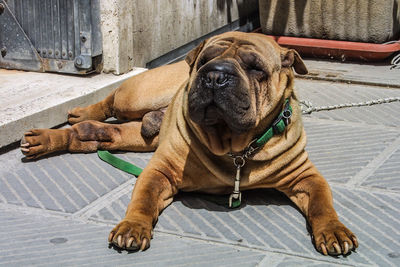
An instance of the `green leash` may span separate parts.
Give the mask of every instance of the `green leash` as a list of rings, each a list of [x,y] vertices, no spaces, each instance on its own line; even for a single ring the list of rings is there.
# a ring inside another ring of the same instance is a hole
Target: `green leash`
[[[97,153],[99,157],[99,158],[108,163],[116,168],[138,177],[141,173],[144,170],[122,159],[115,156],[108,151],[98,150]],[[207,194],[203,194],[197,193],[195,194],[204,199],[221,206],[229,207],[229,206],[226,200],[228,196],[219,196]],[[240,206],[240,201],[234,201],[232,206],[231,207],[231,208],[235,208]]]
[[[134,175],[137,177],[140,175],[143,170],[140,168],[134,165],[115,156],[109,152],[107,151],[98,150],[97,153],[100,158],[101,159],[106,162],[118,169]]]
[[[261,137],[255,140],[245,149],[241,155],[237,155],[229,154],[232,158],[237,169],[233,193],[229,197],[229,201],[227,204],[226,198],[222,196],[217,196],[206,194],[201,194],[205,199],[217,204],[231,208],[238,208],[241,204],[241,193],[239,189],[240,179],[240,170],[245,164],[245,160],[251,156],[254,152],[266,144],[274,135],[283,133],[286,127],[290,122],[290,118],[292,115],[292,109],[289,103],[289,99],[285,99],[284,108],[272,124]],[[108,151],[98,150],[97,153],[102,160],[119,169],[137,177],[142,173],[142,169],[134,165],[115,156]],[[222,200],[223,197],[225,200]]]

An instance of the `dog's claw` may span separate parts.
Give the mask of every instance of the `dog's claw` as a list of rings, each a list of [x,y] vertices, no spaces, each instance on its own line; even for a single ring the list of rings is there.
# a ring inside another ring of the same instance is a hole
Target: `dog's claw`
[[[111,243],[113,239],[114,235],[114,232],[110,232],[109,236],[108,237],[108,242]]]
[[[337,254],[341,254],[342,252],[340,247],[336,242],[334,243],[333,244],[334,249],[335,248]]]
[[[117,238],[117,242],[119,247],[122,248],[123,248],[122,237],[120,234]]]
[[[29,152],[30,150],[27,148],[21,147],[21,151],[25,152]]]
[[[23,147],[27,147],[31,145],[28,143],[21,143],[22,144],[19,146]]]
[[[128,250],[130,247],[131,249],[134,239],[132,236],[128,241],[126,246]]]
[[[324,243],[323,242],[320,246],[322,254],[323,253],[326,257],[328,254],[327,249]]]
[[[146,238],[144,238],[142,242],[142,244],[140,248],[141,251],[145,251],[143,250],[147,249],[147,243],[148,243]]]
[[[349,244],[346,242],[344,242],[344,243],[343,247],[344,245],[343,253],[344,255],[348,254],[349,250]]]

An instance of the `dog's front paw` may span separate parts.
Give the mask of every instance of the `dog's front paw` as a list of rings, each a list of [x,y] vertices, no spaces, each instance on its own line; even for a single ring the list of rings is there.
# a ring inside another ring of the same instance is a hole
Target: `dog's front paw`
[[[45,129],[34,129],[25,133],[21,140],[20,145],[21,152],[29,159],[35,159],[44,155],[51,152],[50,147],[50,142],[49,131],[51,130]]]
[[[85,120],[89,120],[90,118],[89,114],[88,113],[87,108],[76,107],[71,110],[68,111],[68,122],[71,124],[75,124],[79,122],[81,122]]]
[[[339,221],[330,221],[322,225],[319,225],[313,229],[313,237],[316,248],[318,251],[325,255],[338,255],[342,254],[344,255],[348,254],[351,250],[355,250],[358,246],[358,242],[356,236],[349,230]]]
[[[108,238],[108,242],[122,249],[131,250],[146,250],[150,245],[150,240],[152,236],[152,225],[145,222],[139,221],[132,221],[124,219],[111,231]]]
[[[83,121],[90,120],[103,121],[107,118],[101,105],[101,104],[98,103],[87,107],[80,107],[72,108],[74,109],[68,111],[68,122],[72,125]]]

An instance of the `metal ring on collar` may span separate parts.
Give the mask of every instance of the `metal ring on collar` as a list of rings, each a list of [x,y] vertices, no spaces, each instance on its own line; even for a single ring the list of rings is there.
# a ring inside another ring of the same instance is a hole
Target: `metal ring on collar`
[[[288,119],[292,116],[292,112],[288,109],[283,111],[282,116],[284,119]]]
[[[233,160],[234,161],[234,165],[237,167],[241,167],[240,168],[244,166],[245,165],[245,161],[244,157],[240,156],[236,156]]]

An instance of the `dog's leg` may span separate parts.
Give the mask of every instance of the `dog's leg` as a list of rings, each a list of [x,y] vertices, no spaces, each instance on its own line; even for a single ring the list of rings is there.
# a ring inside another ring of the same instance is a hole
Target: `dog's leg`
[[[173,178],[172,171],[162,165],[165,161],[157,160],[156,153],[149,164],[138,178],[134,188],[130,202],[127,209],[125,217],[110,233],[108,239],[109,242],[120,248],[130,250],[146,250],[150,245],[150,240],[152,236],[153,227],[157,221],[160,212],[172,202],[174,196],[177,192]]]
[[[305,215],[311,228],[314,244],[317,250],[326,255],[333,255],[346,254],[358,247],[358,242],[356,236],[339,221],[336,211],[334,210],[331,190],[327,182],[311,162],[309,160],[301,167],[305,167],[297,177],[287,186],[278,189],[286,194],[300,209]]]
[[[73,125],[72,127],[63,129],[34,129],[26,132],[21,141],[21,152],[29,159],[34,159],[56,151],[85,152],[93,152],[99,149],[108,150],[143,151],[154,151],[158,144],[158,135],[148,140],[142,137],[141,133],[142,122],[132,122],[121,124],[109,124],[96,121],[85,121]]]
[[[68,123],[73,124],[87,120],[92,120],[103,121],[110,117],[115,117],[119,120],[124,121],[141,120],[145,114],[151,111],[156,111],[164,109],[168,106],[172,98],[180,87],[188,80],[189,67],[184,60],[180,62],[155,68],[136,75],[122,83],[120,87],[116,89],[107,97],[103,100],[95,104],[85,107],[77,107],[68,112]]]
[[[90,120],[103,121],[109,118],[114,116],[114,112],[113,108],[114,102],[114,96],[117,89],[109,95],[103,100],[95,104],[90,105],[86,107],[77,107],[69,111],[68,112],[68,122],[71,124],[75,124],[86,120]]]

